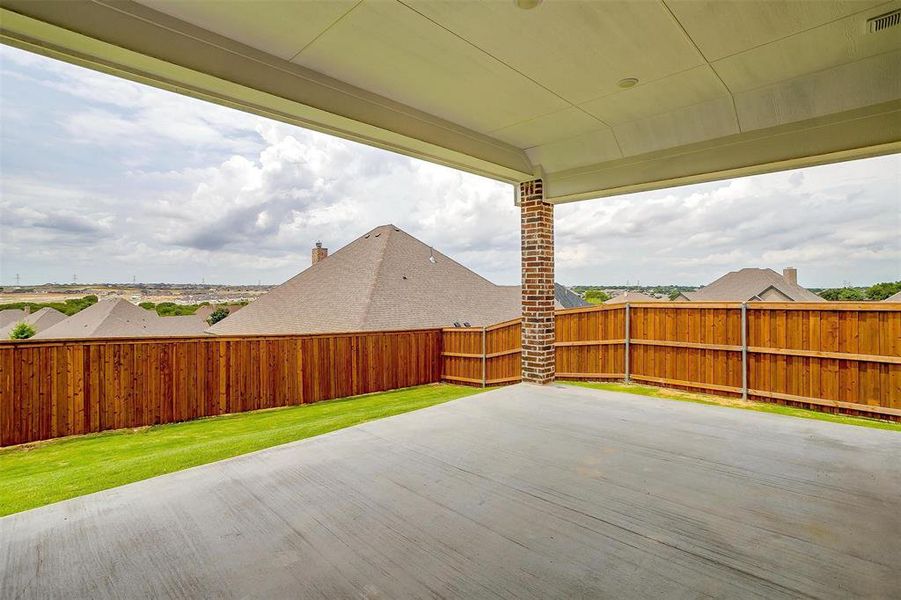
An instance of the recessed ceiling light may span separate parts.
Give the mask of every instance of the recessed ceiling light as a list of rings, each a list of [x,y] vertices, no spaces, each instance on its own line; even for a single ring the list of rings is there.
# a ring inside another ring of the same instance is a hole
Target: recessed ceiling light
[[[634,87],[640,81],[636,78],[632,77],[622,79],[617,83],[618,87],[626,89]]]
[[[527,10],[532,9],[538,6],[541,2],[541,0],[513,0],[516,6],[521,9]]]

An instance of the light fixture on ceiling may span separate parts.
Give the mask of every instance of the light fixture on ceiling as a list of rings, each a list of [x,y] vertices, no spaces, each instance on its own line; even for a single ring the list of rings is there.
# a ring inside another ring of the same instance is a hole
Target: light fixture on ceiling
[[[541,2],[541,0],[514,0],[515,6],[521,9],[528,10],[533,9],[538,6]]]
[[[638,84],[639,81],[638,78],[632,77],[628,77],[622,79],[617,82],[618,87],[626,89],[631,88]]]

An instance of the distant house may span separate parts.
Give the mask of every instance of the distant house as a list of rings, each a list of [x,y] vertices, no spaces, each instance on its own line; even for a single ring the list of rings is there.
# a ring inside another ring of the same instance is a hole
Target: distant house
[[[728,273],[706,286],[695,292],[682,292],[674,300],[679,301],[705,301],[738,302],[760,301],[771,302],[826,302],[819,296],[797,284],[797,270],[792,267],[786,267],[781,275],[771,269],[746,268]]]
[[[605,305],[620,304],[628,302],[661,302],[661,299],[641,292],[633,291],[626,291],[604,302]]]
[[[882,300],[885,302],[896,302],[901,303],[901,291],[900,291]]]
[[[372,230],[331,255],[319,243],[313,250],[313,265],[207,330],[218,335],[253,334],[293,334],[408,329],[459,325],[484,326],[515,318],[521,314],[521,291],[519,286],[498,286],[393,225],[383,225]],[[557,307],[580,306],[586,304],[577,295],[562,286],[556,286]]]
[[[23,322],[29,324],[36,332],[40,332],[66,319],[66,315],[59,311],[49,307],[45,307],[33,313],[27,314],[23,311],[23,315],[21,319],[13,321],[5,325],[0,326],[0,340],[9,338],[10,334],[17,324]]]
[[[36,334],[32,339],[57,339],[121,337],[181,336],[204,335],[204,331],[207,326],[206,322],[195,316],[161,317],[154,312],[143,309],[121,298],[101,300],[95,304]]]

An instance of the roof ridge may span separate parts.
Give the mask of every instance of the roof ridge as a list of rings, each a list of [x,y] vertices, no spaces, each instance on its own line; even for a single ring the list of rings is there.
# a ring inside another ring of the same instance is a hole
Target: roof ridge
[[[379,275],[382,269],[388,248],[388,240],[394,232],[400,231],[400,229],[392,226],[388,230],[375,267],[372,271],[373,276],[365,296],[365,307],[362,312],[361,321],[359,325],[362,329],[368,321],[369,316],[372,309],[372,303],[373,295],[380,279]],[[367,236],[384,225],[372,230],[369,234],[364,234]]]

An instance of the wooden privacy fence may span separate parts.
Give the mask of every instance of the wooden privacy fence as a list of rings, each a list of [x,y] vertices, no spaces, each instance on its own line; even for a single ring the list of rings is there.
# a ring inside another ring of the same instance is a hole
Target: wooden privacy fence
[[[251,337],[153,338],[0,342],[0,447],[69,435],[174,422],[236,412],[293,405],[440,381],[441,330],[428,330],[296,336]]]
[[[559,379],[622,380],[770,401],[794,403],[815,408],[896,419],[901,418],[901,304],[877,303],[639,303],[626,305],[604,306],[557,311],[556,319],[556,370]],[[445,347],[442,372],[444,380],[480,385],[520,381],[518,320],[485,329],[444,329]]]
[[[216,415],[297,404],[441,381],[478,385],[506,384],[521,381],[520,319],[486,327],[290,336],[151,338],[0,342],[0,446],[105,430],[175,422]],[[645,303],[558,311],[556,318],[556,365],[558,378],[633,381],[901,420],[901,304],[873,303],[785,304],[763,303]]]
[[[475,328],[443,328],[442,379],[450,382],[474,385],[495,385],[519,382],[521,378],[520,342],[521,338],[521,325],[520,318],[487,327]]]

